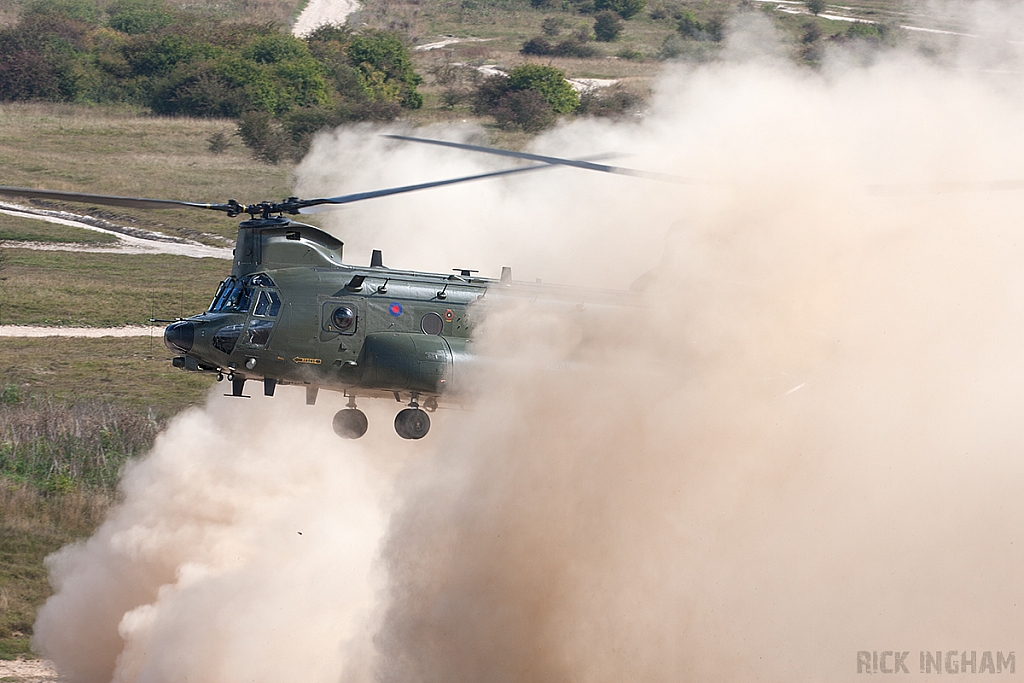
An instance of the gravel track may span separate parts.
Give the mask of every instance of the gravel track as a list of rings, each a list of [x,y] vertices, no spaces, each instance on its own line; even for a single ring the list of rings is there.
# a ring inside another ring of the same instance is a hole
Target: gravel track
[[[104,328],[78,327],[55,327],[12,325],[0,325],[0,337],[29,337],[33,338],[46,337],[87,337],[91,338],[108,337],[132,337],[163,336],[163,326],[131,326]]]
[[[44,660],[20,660],[0,660],[0,679],[7,680],[13,679],[21,683],[54,683],[59,679],[52,663]]]

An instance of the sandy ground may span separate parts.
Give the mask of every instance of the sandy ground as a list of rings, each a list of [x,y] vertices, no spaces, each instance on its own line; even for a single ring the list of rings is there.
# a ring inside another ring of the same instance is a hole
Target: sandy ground
[[[292,35],[299,37],[305,36],[323,24],[344,24],[348,16],[359,8],[359,3],[354,0],[310,0],[292,26]]]
[[[413,48],[414,51],[429,51],[443,48],[449,45],[467,42],[486,42],[494,39],[476,38],[472,37],[462,38],[451,36],[443,36],[442,40],[435,42],[419,45]]]
[[[0,337],[89,337],[93,338],[106,337],[128,337],[163,336],[163,326],[148,327],[144,326],[128,326],[112,328],[56,327],[5,325],[0,325]]]
[[[40,660],[20,660],[6,661],[0,660],[0,680],[22,683],[50,683],[58,680],[56,671],[51,662]]]

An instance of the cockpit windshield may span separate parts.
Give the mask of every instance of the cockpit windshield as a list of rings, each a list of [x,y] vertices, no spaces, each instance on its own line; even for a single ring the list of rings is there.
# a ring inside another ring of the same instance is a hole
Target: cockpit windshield
[[[253,292],[252,288],[237,278],[229,277],[221,285],[209,309],[210,312],[247,312]]]
[[[270,287],[276,287],[274,282],[267,274],[261,273],[241,279],[232,276],[223,281],[209,309],[210,312],[236,312],[243,313],[248,312],[253,300],[257,300],[254,310],[254,315],[265,316],[277,316],[281,303],[280,299],[275,291],[257,288]]]

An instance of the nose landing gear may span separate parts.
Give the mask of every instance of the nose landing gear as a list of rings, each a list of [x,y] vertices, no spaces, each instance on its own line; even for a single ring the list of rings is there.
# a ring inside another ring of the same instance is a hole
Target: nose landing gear
[[[424,438],[430,429],[430,419],[426,412],[419,408],[418,400],[418,394],[414,392],[408,407],[397,414],[394,422],[396,431],[401,438],[414,440]]]
[[[349,439],[357,439],[361,437],[366,433],[368,425],[368,420],[364,413],[357,408],[354,396],[349,396],[349,401],[346,408],[337,412],[333,419],[333,428],[335,432],[339,437]]]

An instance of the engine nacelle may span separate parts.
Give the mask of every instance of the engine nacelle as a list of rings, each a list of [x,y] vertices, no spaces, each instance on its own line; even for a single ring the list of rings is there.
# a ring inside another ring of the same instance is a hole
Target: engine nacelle
[[[456,375],[464,370],[470,358],[467,352],[465,339],[443,337],[418,333],[392,332],[367,334],[358,362],[362,369],[360,384],[370,387],[394,391],[413,391],[436,394],[448,393],[455,389]]]

